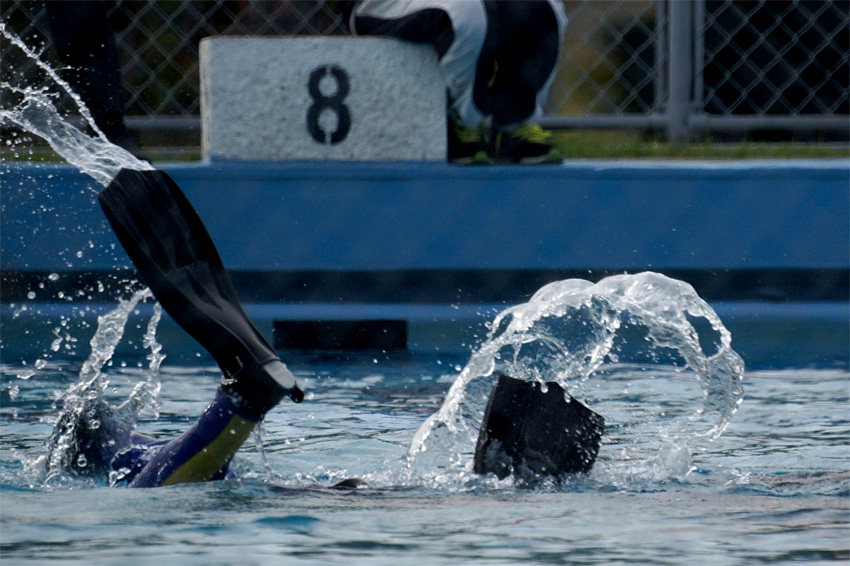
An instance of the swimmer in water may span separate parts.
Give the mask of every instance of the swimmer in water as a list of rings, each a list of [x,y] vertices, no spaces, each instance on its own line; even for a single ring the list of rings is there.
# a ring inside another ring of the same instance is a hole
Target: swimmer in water
[[[71,445],[62,459],[63,466],[72,473],[90,475],[114,472],[131,487],[153,487],[226,478],[230,461],[265,414],[287,396],[300,403],[304,396],[294,377],[242,310],[231,282],[212,241],[196,212],[173,180],[162,171],[122,169],[97,198],[120,242],[137,268],[142,279],[168,314],[212,355],[222,372],[222,379],[214,397],[195,424],[177,438],[169,441],[157,441],[135,434],[115,418],[104,402],[62,416],[54,429],[54,440],[61,435],[70,439]]]
[[[245,315],[209,234],[184,194],[169,176],[157,170],[140,171],[123,169],[97,197],[117,237],[139,271],[140,276],[169,315],[213,356],[222,372],[221,382],[212,401],[189,429],[174,440],[159,441],[132,433],[102,400],[63,415],[55,426],[51,448],[62,446],[61,465],[76,475],[109,475],[115,482],[134,487],[154,487],[227,478],[232,458],[267,412],[288,395],[297,404],[304,396],[293,375]],[[556,383],[540,384],[500,375],[492,391],[482,423],[474,461],[474,472],[502,477],[512,474],[527,485],[544,476],[558,480],[572,473],[588,473],[596,457],[605,420],[570,396]],[[348,478],[334,487],[357,487],[361,481]]]
[[[101,401],[78,412],[65,413],[55,427],[54,438],[49,444],[55,447],[57,435],[64,434],[72,440],[63,460],[64,468],[75,475],[110,476],[117,482],[133,487],[153,487],[223,479],[229,476],[229,465],[235,454],[267,412],[287,394],[298,402],[303,396],[291,373],[280,361],[268,363],[263,375],[245,373],[238,376],[243,393],[226,378],[222,379],[213,399],[196,422],[183,434],[172,440],[157,440],[133,433],[121,424],[107,405]],[[245,396],[244,391],[251,388],[252,383],[261,394]],[[271,384],[272,379],[276,385],[280,381],[293,384],[288,388]]]

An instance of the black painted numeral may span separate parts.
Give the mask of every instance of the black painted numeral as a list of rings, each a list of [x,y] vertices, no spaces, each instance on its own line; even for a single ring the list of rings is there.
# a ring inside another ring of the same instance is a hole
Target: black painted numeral
[[[314,140],[322,144],[338,144],[346,138],[351,128],[351,117],[349,109],[343,102],[350,89],[349,77],[345,70],[335,65],[322,65],[311,72],[308,84],[309,93],[314,102],[309,108],[307,114],[307,129]],[[337,114],[337,128],[332,132],[326,132],[319,122],[320,115],[325,108]],[[335,93],[330,96],[325,96],[320,89],[320,83],[324,77],[328,75],[334,79],[337,87]]]

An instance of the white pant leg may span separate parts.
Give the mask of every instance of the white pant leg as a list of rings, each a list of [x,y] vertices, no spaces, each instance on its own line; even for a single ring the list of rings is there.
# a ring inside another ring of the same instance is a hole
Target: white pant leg
[[[441,9],[447,13],[451,21],[454,34],[454,41],[439,62],[447,90],[451,109],[459,121],[466,126],[473,127],[481,123],[484,117],[473,101],[473,89],[477,64],[486,35],[487,27],[487,18],[481,0],[363,0],[354,11],[352,19],[358,16],[370,16],[385,19],[401,18],[423,9]]]
[[[556,74],[557,68],[557,64],[551,72],[547,80],[538,92],[536,99],[536,104],[534,113],[526,123],[532,121],[539,119],[543,112],[543,108],[548,98],[550,88]],[[558,44],[559,48],[563,43],[565,29],[568,23],[563,4],[561,1],[552,0],[548,0],[555,15],[558,27],[559,40]]]

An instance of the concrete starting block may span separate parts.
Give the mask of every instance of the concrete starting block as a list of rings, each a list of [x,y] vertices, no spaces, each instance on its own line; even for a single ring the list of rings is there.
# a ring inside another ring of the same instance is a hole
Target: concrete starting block
[[[204,156],[213,159],[276,161],[295,160],[350,160],[365,161],[444,160],[446,156],[446,110],[445,89],[435,53],[431,47],[378,37],[314,38],[213,37],[202,40],[200,47],[202,132]]]

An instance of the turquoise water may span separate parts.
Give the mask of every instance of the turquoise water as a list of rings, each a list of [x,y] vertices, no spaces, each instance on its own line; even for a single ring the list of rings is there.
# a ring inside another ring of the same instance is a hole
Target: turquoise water
[[[761,564],[850,561],[850,374],[844,361],[807,367],[747,368],[743,376],[744,399],[720,436],[705,434],[706,426],[698,426],[701,390],[691,371],[674,363],[638,363],[607,358],[582,386],[585,400],[606,416],[606,434],[596,466],[588,476],[529,489],[469,474],[469,455],[462,437],[433,430],[426,451],[410,457],[416,431],[442,408],[452,385],[463,376],[493,341],[482,340],[467,352],[284,355],[309,396],[301,405],[284,402],[266,417],[264,433],[241,449],[236,461],[237,478],[224,482],[145,490],[109,487],[106,482],[45,475],[41,466],[62,394],[79,381],[87,354],[53,356],[38,368],[14,360],[14,345],[5,344],[1,383],[0,496],[2,500],[2,564],[550,564]],[[154,382],[160,393],[138,415],[138,431],[169,438],[188,427],[211,397],[220,374],[204,355],[161,347],[166,358],[155,373],[141,337],[147,326],[136,322],[122,339],[132,353],[112,356],[102,368],[109,383],[104,395],[113,406],[128,398],[136,384]],[[364,477],[367,487],[343,491],[328,487],[346,477]],[[487,391],[466,388],[467,406]],[[83,344],[95,331],[73,330]]]

